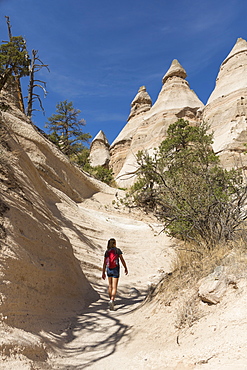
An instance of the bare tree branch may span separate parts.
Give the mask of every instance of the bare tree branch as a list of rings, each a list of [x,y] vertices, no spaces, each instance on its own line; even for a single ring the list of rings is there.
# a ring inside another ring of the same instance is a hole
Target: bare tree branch
[[[40,107],[44,114],[44,108],[39,94],[34,93],[34,87],[38,87],[42,89],[44,93],[44,98],[47,95],[46,84],[44,81],[38,80],[34,78],[36,72],[40,71],[44,67],[50,72],[48,65],[44,64],[40,59],[38,56],[38,51],[36,50],[32,50],[32,57],[29,76],[28,97],[27,110],[26,112],[27,116],[31,118],[32,116],[33,111],[38,109],[33,109],[33,104],[36,99],[40,102],[39,103]]]

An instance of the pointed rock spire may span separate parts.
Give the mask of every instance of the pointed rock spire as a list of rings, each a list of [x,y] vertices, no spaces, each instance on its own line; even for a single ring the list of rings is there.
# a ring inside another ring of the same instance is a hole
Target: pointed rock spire
[[[247,41],[242,38],[238,38],[236,42],[236,43],[227,57],[222,63],[223,66],[230,58],[231,58],[237,54],[247,51]]]
[[[207,104],[211,103],[218,98],[222,98],[238,90],[245,89],[247,88],[247,43],[245,39],[239,38],[231,51],[221,65],[216,81],[216,86],[209,98]]]
[[[163,78],[163,85],[160,93],[157,100],[150,111],[150,115],[151,113],[155,114],[162,111],[176,110],[180,111],[185,108],[193,109],[198,109],[204,106],[197,96],[194,91],[190,89],[188,81],[186,80],[187,74],[185,70],[175,58],[172,62],[170,67],[166,73]]]
[[[132,107],[136,102],[141,103],[147,103],[152,104],[151,98],[150,97],[146,90],[146,88],[145,86],[141,86],[139,89],[137,94],[133,100],[131,104]]]
[[[146,88],[145,86],[141,86],[139,89],[137,94],[131,103],[131,110],[128,120],[133,117],[139,114],[147,111],[151,108],[152,104],[152,101],[149,95],[146,90]]]
[[[128,187],[133,184],[136,178],[134,174],[138,167],[136,156],[139,150],[146,150],[151,154],[160,144],[166,137],[168,128],[170,124],[175,122],[179,118],[189,119],[192,124],[198,122],[197,112],[205,106],[199,99],[193,90],[190,89],[188,81],[184,79],[187,75],[184,69],[177,60],[174,60],[164,78],[164,83],[157,99],[153,106],[150,109],[150,104],[151,100],[147,100],[149,110],[139,115],[140,110],[134,110],[135,104],[143,101],[142,96],[147,94],[145,87],[141,87],[138,93],[132,103],[131,118],[119,134],[112,144],[110,150],[111,155],[110,166],[113,170],[116,183],[122,187]]]
[[[109,163],[110,159],[110,153],[109,148],[110,146],[108,141],[103,131],[101,130],[100,130],[93,140],[90,147],[90,151],[89,160],[92,167],[100,166],[104,166],[107,167]]]
[[[187,76],[187,74],[185,70],[178,61],[177,59],[174,59],[169,69],[165,75],[164,76],[162,81],[163,83],[164,84],[169,77],[177,76],[178,77],[185,79]]]
[[[109,143],[103,131],[101,130],[100,130],[93,140],[92,141],[91,147],[93,143],[93,142],[97,141],[101,141],[102,142],[107,146],[109,146]]]

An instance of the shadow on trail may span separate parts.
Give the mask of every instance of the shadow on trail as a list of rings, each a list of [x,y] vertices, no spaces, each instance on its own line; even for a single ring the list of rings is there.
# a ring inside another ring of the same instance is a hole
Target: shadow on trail
[[[126,293],[125,289],[119,289],[119,293],[116,302],[116,311],[109,311],[108,306],[108,300],[107,293],[102,291],[102,286],[94,287],[99,291],[101,298],[92,304],[79,315],[71,320],[65,331],[60,335],[49,332],[50,342],[53,342],[53,349],[58,356],[56,359],[56,364],[59,365],[58,369],[68,370],[71,369],[84,369],[93,365],[97,362],[113,354],[116,350],[119,341],[126,344],[131,340],[132,327],[125,324],[120,320],[125,315],[132,312],[138,308],[145,298],[145,293],[136,290]]]

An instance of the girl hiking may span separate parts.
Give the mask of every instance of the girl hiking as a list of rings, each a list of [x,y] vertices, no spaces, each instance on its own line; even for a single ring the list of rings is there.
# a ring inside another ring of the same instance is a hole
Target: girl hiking
[[[126,263],[123,257],[122,252],[119,248],[116,247],[116,239],[112,238],[108,240],[107,249],[104,255],[104,260],[102,272],[102,277],[105,281],[106,276],[106,272],[107,272],[108,280],[108,292],[110,300],[109,302],[109,306],[110,310],[114,310],[114,301],[116,296],[119,277],[120,272],[119,259],[120,259],[122,263],[125,270],[125,274],[128,275],[128,271]]]

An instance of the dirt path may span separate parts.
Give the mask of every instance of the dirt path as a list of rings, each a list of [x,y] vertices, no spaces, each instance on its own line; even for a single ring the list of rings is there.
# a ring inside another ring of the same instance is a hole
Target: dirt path
[[[74,248],[76,256],[81,262],[83,270],[92,284],[99,293],[100,298],[78,316],[74,318],[60,335],[49,334],[54,353],[50,356],[48,363],[51,369],[70,370],[74,369],[113,370],[202,370],[236,370],[246,369],[246,296],[247,287],[243,286],[238,292],[238,301],[236,302],[236,292],[231,291],[217,307],[203,306],[204,316],[192,326],[179,331],[175,327],[176,314],[182,309],[179,299],[175,300],[170,307],[159,306],[157,302],[153,304],[143,304],[149,284],[153,281],[157,281],[163,274],[170,271],[170,264],[174,254],[171,239],[160,233],[160,225],[139,221],[133,218],[97,208],[93,203],[91,207],[81,205],[72,209],[61,203],[60,210],[63,215],[64,229]],[[103,254],[107,240],[111,237],[115,237],[119,247],[123,250],[130,272],[128,276],[121,276],[116,305],[117,310],[113,312],[107,309],[107,283],[101,280],[101,269]],[[66,230],[66,215],[74,225]]]
[[[72,321],[66,331],[62,334],[63,340],[61,348],[55,348],[56,353],[56,357],[51,363],[55,369],[83,369],[89,367],[96,369],[109,369],[113,367],[106,364],[102,366],[101,360],[112,361],[112,356],[115,356],[119,350],[119,347],[123,348],[130,343],[132,334],[132,327],[134,324],[131,319],[131,312],[137,308],[144,298],[144,293],[138,292],[132,297],[126,292],[126,288],[122,287],[119,291],[116,310],[115,312],[109,311],[107,305],[107,296],[103,290],[101,294],[101,299],[93,304],[79,316]]]
[[[110,200],[105,199],[90,199],[84,204],[78,205],[68,200],[58,204],[57,214],[61,221],[61,227],[70,240],[83,271],[99,295],[99,299],[83,310],[69,322],[59,319],[59,304],[56,312],[57,324],[54,319],[44,321],[43,326],[37,321],[38,329],[34,325],[32,333],[16,329],[8,328],[10,340],[21,338],[25,352],[10,357],[6,356],[0,364],[0,370],[80,370],[84,369],[103,370],[227,370],[247,370],[247,353],[246,349],[247,335],[247,280],[243,277],[238,284],[238,290],[231,287],[220,303],[215,305],[200,304],[200,316],[191,325],[178,329],[176,323],[177,318],[187,306],[190,298],[186,289],[179,285],[176,297],[170,302],[164,302],[161,295],[150,303],[144,302],[149,285],[153,282],[157,282],[164,274],[171,271],[171,262],[174,257],[173,242],[161,232],[161,226],[146,220],[140,221],[132,215],[122,214],[108,206]],[[108,311],[107,283],[101,279],[101,269],[107,240],[112,237],[116,238],[119,247],[123,251],[129,270],[129,276],[121,275],[116,304],[116,312]],[[68,316],[72,311],[68,306]],[[45,341],[47,348],[42,347]]]
[[[60,204],[60,210],[66,219],[66,213],[69,212],[69,216],[73,221],[73,231],[67,229],[67,234],[75,250],[76,257],[82,262],[83,270],[100,295],[100,299],[89,307],[80,315],[72,320],[67,328],[54,343],[53,347],[54,353],[50,361],[51,368],[62,369],[82,369],[86,368],[101,369],[126,369],[126,363],[119,363],[119,353],[124,358],[128,357],[129,350],[137,329],[143,318],[138,315],[139,309],[145,298],[150,283],[159,280],[162,275],[170,270],[171,257],[173,253],[170,239],[160,232],[160,225],[147,223],[112,213],[81,206],[74,208],[73,215],[70,208]],[[116,311],[112,312],[108,310],[107,282],[101,279],[101,267],[103,259],[103,254],[107,240],[111,237],[116,237],[118,247],[122,249],[129,269],[129,276],[124,276],[122,268],[116,304]],[[90,241],[91,247],[86,243],[82,243],[80,236],[81,232]],[[132,368],[137,368],[135,363]]]

